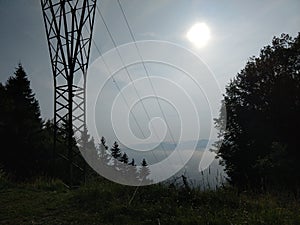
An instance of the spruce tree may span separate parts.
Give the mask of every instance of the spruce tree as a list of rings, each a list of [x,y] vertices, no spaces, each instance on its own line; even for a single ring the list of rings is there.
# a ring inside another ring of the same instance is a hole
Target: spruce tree
[[[121,151],[117,142],[118,141],[115,141],[111,149],[111,153],[112,157],[118,160],[120,159],[121,155]]]
[[[123,153],[122,157],[121,155],[120,161],[124,163],[124,164],[128,164],[128,159],[129,161],[127,154],[125,153]]]
[[[150,170],[148,166],[148,164],[144,158],[141,163],[141,167],[142,166],[139,172],[139,177],[141,181],[142,184],[147,185],[145,184],[150,184],[152,181],[147,178],[150,174]]]
[[[106,141],[104,137],[102,137],[101,140],[101,144],[99,144],[99,159],[100,159],[102,164],[104,165],[108,165],[110,161],[111,156],[109,154],[107,150],[108,150],[108,145],[107,147]]]
[[[18,179],[23,179],[36,173],[40,170],[42,165],[38,163],[43,154],[42,149],[42,129],[43,125],[40,113],[39,105],[31,88],[30,87],[30,82],[21,64],[19,64],[13,76],[9,78],[4,88],[1,84],[1,94],[5,98],[1,100],[1,113],[3,117],[1,119],[1,133],[2,145],[7,147],[2,147],[0,153],[3,166],[4,165],[5,169],[12,173]]]

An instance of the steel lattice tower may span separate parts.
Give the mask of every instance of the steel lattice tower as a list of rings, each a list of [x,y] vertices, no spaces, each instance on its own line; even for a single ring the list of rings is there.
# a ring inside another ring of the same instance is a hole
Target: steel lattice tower
[[[68,152],[62,156],[69,164],[69,185],[73,185],[73,167],[78,168],[84,172],[86,171],[75,164],[75,157],[80,156],[80,152],[72,147],[74,144],[74,134],[86,134],[86,79],[90,52],[96,5],[96,0],[41,0],[44,21],[49,50],[54,81],[54,155],[56,155],[56,149],[58,142],[58,132],[64,132],[67,139]],[[61,129],[61,123],[66,125],[67,129]],[[84,81],[79,83],[79,80]]]

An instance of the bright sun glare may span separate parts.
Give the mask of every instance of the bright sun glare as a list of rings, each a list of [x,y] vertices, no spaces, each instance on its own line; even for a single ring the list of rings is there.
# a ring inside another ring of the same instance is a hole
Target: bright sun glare
[[[208,26],[204,23],[196,23],[190,28],[186,35],[187,39],[197,47],[200,48],[205,46],[209,40],[210,38],[210,31]]]

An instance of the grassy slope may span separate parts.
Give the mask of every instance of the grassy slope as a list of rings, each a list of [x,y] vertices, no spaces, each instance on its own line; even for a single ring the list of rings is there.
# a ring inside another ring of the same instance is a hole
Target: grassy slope
[[[8,183],[0,184],[0,224],[152,224],[218,224],[222,225],[231,224],[281,224],[300,224],[300,203],[285,197],[280,199],[272,195],[257,195],[245,194],[237,195],[232,189],[203,192],[195,190],[191,192],[172,189],[159,185],[138,188],[135,195],[135,187],[122,186],[103,180],[95,182],[74,190],[68,190],[58,181],[45,182],[41,179],[31,183],[14,185]]]

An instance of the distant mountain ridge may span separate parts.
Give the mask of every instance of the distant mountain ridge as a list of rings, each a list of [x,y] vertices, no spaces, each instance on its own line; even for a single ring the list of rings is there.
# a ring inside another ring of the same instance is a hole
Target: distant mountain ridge
[[[145,143],[133,145],[134,148],[139,149],[151,149],[152,146],[158,146],[153,149],[148,151],[158,150],[159,149],[169,150],[173,150],[177,147],[177,143],[166,142],[162,142],[160,143]],[[195,149],[198,150],[203,150],[210,144],[214,142],[207,139],[201,139],[197,141],[190,140],[188,141],[182,141],[180,145],[182,149],[188,149],[189,147],[194,145],[194,142],[197,142],[196,145]],[[121,145],[121,148],[130,150],[129,149],[129,148]],[[135,149],[130,149],[133,150]]]
[[[189,161],[184,165],[182,169],[175,174],[175,175],[168,179],[170,182],[177,177],[179,177],[184,174],[188,179],[195,186],[203,186],[211,185],[211,187],[215,187],[220,184],[221,181],[224,177],[224,170],[223,166],[219,165],[219,160],[215,159],[207,169],[203,171],[199,171],[199,164],[203,154],[204,150],[209,150],[215,141],[210,140],[206,139],[199,139],[196,143],[195,151]],[[148,151],[140,151],[128,148],[121,145],[121,150],[127,153],[130,158],[134,158],[138,166],[144,157],[148,163],[152,164],[162,160],[166,158],[173,152],[177,145],[173,143],[169,142],[163,142],[158,144],[156,148]],[[191,141],[185,141],[181,143],[181,150],[190,150],[195,141],[189,140]],[[152,146],[155,146],[155,143],[150,143],[146,144],[141,144],[133,146],[142,149],[147,149]],[[205,181],[202,180],[205,179]]]

